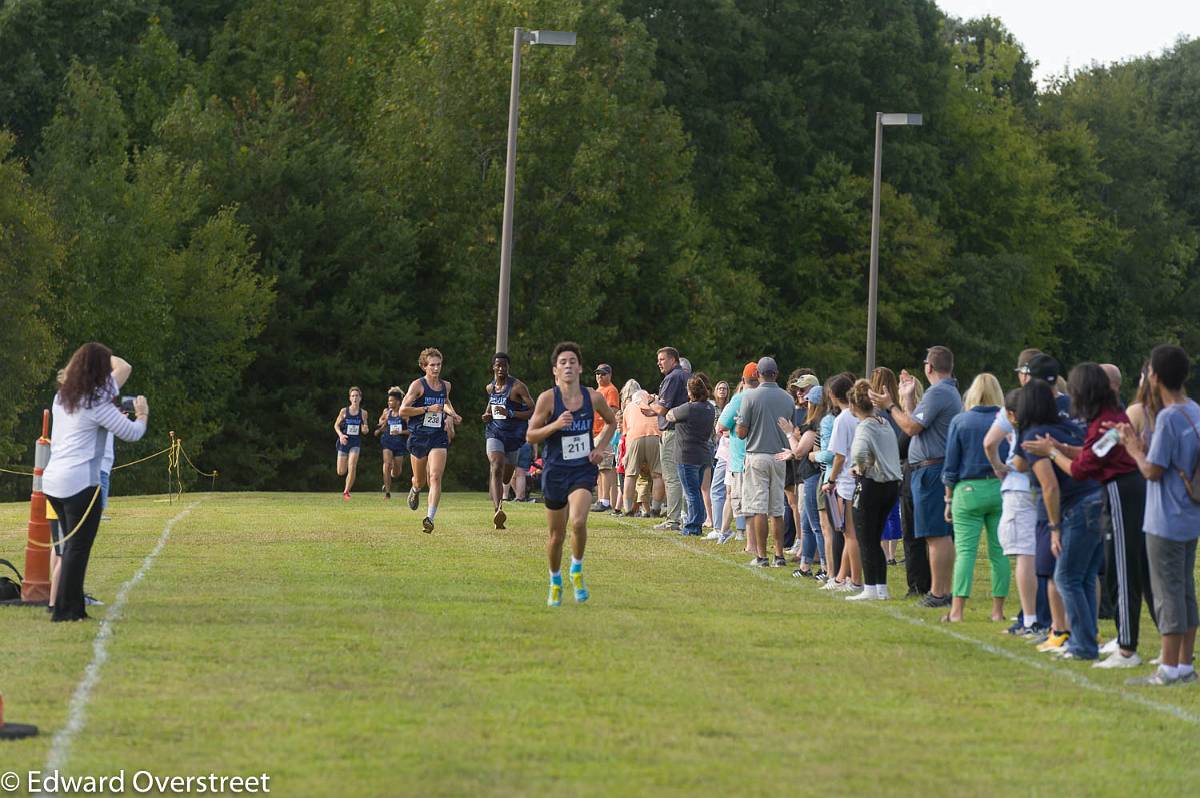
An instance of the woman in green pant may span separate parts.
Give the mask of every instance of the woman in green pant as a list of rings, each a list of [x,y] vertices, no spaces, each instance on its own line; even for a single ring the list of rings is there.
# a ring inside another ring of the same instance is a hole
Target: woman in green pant
[[[984,439],[1003,403],[1003,393],[994,375],[985,373],[977,376],[964,396],[964,412],[954,418],[949,427],[943,475],[946,500],[946,519],[953,522],[955,550],[951,612],[941,619],[948,622],[962,621],[966,600],[970,595],[981,530],[986,532],[991,575],[993,603],[991,617],[993,621],[1004,621],[1004,601],[1009,591],[1010,565],[998,539],[998,528],[1002,510],[1001,483],[996,477],[984,449]]]

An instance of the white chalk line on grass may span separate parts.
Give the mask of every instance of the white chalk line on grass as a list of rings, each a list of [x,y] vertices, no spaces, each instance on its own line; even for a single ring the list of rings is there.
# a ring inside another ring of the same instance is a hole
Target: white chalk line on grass
[[[1063,678],[1084,689],[1117,697],[1121,699],[1193,724],[1200,725],[1200,715],[1175,705],[1158,701],[1136,692],[1105,686],[1067,668],[1054,665],[1016,653],[957,631],[947,625],[928,624],[924,619],[911,616],[884,602],[855,602],[864,604],[896,619],[926,630],[943,634],[962,642],[968,643],[991,655],[1001,657]],[[613,519],[623,526],[650,534],[668,541],[686,551],[703,556],[731,567],[749,571],[758,577],[777,584],[800,588],[802,583],[778,579],[770,575],[768,571],[750,563],[740,563],[723,554],[689,545],[678,533],[665,532],[618,519]]]
[[[165,546],[176,523],[188,515],[204,499],[198,499],[167,522],[155,546],[145,557],[140,567],[120,588],[110,608],[101,622],[93,643],[93,656],[73,694],[69,705],[67,724],[54,735],[44,771],[49,772],[59,771],[65,768],[73,741],[85,725],[87,707],[92,692],[100,681],[101,671],[108,658],[108,646],[113,634],[114,627],[121,617],[131,591],[145,576]]]

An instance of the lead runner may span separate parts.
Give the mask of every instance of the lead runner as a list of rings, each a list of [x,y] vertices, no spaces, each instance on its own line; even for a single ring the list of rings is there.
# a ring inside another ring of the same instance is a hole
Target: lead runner
[[[598,466],[616,430],[616,417],[599,391],[581,385],[582,358],[579,347],[575,342],[561,342],[555,348],[551,360],[555,383],[554,387],[541,393],[537,399],[526,438],[532,444],[542,444],[543,462],[542,487],[549,528],[547,548],[550,574],[548,606],[560,606],[562,592],[561,561],[568,517],[572,523],[572,557],[570,572],[576,602],[583,603],[590,597],[583,580],[582,565],[587,536],[587,517],[598,475]],[[594,412],[599,414],[605,425],[599,437],[594,437]]]
[[[441,378],[444,357],[438,349],[430,347],[420,352],[419,365],[425,372],[424,376],[412,382],[401,404],[400,414],[409,419],[409,453],[413,468],[412,485],[408,498],[408,506],[414,511],[418,508],[420,490],[428,483],[427,514],[423,521],[423,531],[432,534],[441,493],[442,476],[446,465],[447,451],[452,439],[453,424],[461,423],[462,419],[455,411],[450,399],[451,383]]]

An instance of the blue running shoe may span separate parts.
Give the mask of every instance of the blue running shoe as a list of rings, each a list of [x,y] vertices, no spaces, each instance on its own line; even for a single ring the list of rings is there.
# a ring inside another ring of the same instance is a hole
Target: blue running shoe
[[[587,601],[590,596],[589,592],[586,588],[581,570],[572,570],[570,573],[571,580],[574,588],[574,595],[577,603],[582,603]]]

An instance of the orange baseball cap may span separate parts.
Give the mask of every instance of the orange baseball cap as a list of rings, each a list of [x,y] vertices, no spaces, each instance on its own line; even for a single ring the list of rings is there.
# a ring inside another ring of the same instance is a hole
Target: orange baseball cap
[[[749,362],[744,366],[742,373],[742,378],[747,379],[758,378],[759,375],[756,362]]]

